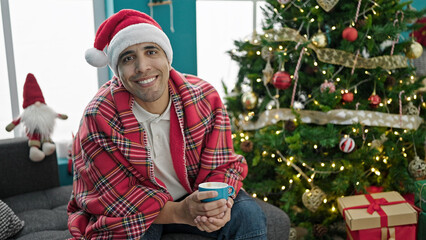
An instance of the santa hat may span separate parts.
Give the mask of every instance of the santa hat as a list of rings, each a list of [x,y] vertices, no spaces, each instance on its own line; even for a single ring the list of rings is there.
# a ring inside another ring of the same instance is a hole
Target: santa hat
[[[108,64],[116,76],[118,76],[117,64],[118,58],[121,52],[128,47],[139,43],[150,42],[158,44],[164,51],[170,64],[172,63],[173,53],[170,42],[167,36],[162,30],[159,24],[147,14],[137,11],[128,9],[124,9],[111,16],[103,22],[97,30],[94,44],[94,48],[88,49],[85,54],[86,60],[90,65],[97,67],[104,67]]]
[[[34,75],[30,73],[29,73],[26,78],[23,91],[23,107],[24,109],[38,101],[45,104],[45,101],[41,90]]]

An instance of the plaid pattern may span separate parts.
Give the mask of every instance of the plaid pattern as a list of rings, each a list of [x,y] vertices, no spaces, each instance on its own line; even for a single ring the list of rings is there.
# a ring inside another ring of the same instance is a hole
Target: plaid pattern
[[[140,239],[155,219],[167,201],[173,200],[162,182],[154,176],[154,168],[145,132],[132,113],[133,98],[117,79],[112,79],[101,88],[86,109],[73,146],[74,174],[73,194],[68,206],[69,219],[68,224],[71,233],[75,239]],[[170,148],[175,170],[181,183],[190,194],[198,188],[198,184],[207,181],[225,182],[234,187],[237,194],[247,173],[247,164],[243,157],[234,153],[228,116],[218,94],[210,84],[193,76],[184,76],[176,71],[170,70],[169,90],[172,100],[170,124]]]

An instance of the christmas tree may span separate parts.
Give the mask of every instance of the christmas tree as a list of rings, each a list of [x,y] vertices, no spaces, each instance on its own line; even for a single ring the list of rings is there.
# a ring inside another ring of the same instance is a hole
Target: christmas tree
[[[415,23],[426,11],[412,9],[409,2],[382,0],[336,0],[332,1],[316,0],[267,0],[263,12],[263,33],[254,33],[248,40],[235,41],[235,48],[229,51],[230,56],[240,65],[236,86],[230,91],[226,90],[225,102],[232,121],[234,145],[237,152],[245,156],[249,164],[249,174],[244,183],[245,189],[254,196],[276,205],[289,214],[294,228],[305,230],[305,239],[331,238],[335,236],[345,237],[345,227],[336,202],[338,197],[377,191],[396,191],[402,194],[413,193],[415,180],[426,176],[425,149],[426,126],[423,121],[426,115],[425,95],[422,82],[425,77],[417,75],[412,60],[421,56],[423,49],[413,36],[403,37],[403,33],[412,32],[422,26]]]

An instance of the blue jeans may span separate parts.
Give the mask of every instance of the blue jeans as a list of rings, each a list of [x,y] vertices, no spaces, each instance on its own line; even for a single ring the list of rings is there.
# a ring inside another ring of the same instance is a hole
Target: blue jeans
[[[267,239],[267,234],[266,217],[261,209],[251,196],[249,196],[245,191],[241,190],[234,200],[234,204],[231,210],[231,220],[222,228],[217,231],[209,233],[208,232],[200,231],[197,227],[183,224],[152,224],[142,239],[145,240],[160,240],[162,235],[168,233],[188,233],[200,235],[216,239],[236,239],[234,240],[251,239],[262,240]]]

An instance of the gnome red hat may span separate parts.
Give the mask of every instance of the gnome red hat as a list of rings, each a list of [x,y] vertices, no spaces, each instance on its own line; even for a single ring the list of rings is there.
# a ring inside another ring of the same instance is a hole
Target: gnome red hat
[[[88,63],[96,67],[103,67],[108,64],[116,76],[118,76],[117,63],[119,55],[123,50],[132,45],[145,42],[152,42],[158,44],[164,51],[171,65],[172,62],[173,54],[170,42],[167,36],[162,30],[159,24],[147,14],[135,10],[125,9],[116,13],[104,21],[100,26],[97,31],[93,48],[87,50],[85,56]],[[104,48],[106,48],[104,53]]]
[[[45,104],[45,101],[41,90],[34,75],[30,73],[26,76],[26,81],[24,85],[23,94],[23,107],[24,109],[38,101]]]

